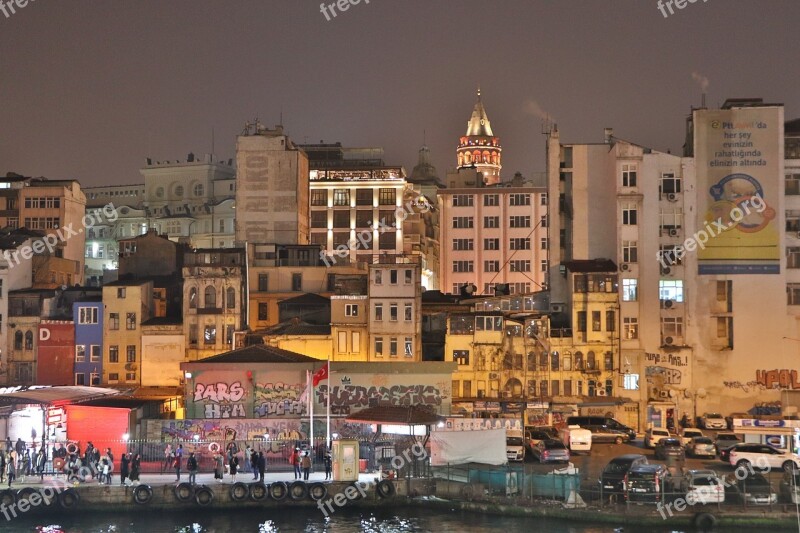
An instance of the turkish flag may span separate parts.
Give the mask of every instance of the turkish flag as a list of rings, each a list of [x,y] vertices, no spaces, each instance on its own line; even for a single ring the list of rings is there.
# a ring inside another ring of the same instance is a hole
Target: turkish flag
[[[319,369],[313,376],[313,386],[316,387],[320,381],[327,380],[329,375],[328,366],[327,364]]]

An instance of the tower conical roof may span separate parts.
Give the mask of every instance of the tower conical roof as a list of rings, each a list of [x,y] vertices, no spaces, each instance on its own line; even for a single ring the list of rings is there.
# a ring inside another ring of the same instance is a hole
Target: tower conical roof
[[[473,110],[472,115],[468,123],[467,136],[485,136],[492,137],[493,135],[490,123],[484,107],[481,100],[481,91],[479,87],[477,94],[477,100]]]

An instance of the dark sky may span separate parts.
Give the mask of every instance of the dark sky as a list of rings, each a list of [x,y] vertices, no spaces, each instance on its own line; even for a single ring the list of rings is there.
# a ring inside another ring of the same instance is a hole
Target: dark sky
[[[9,19],[0,14],[0,171],[80,180],[85,185],[136,183],[145,157],[183,160],[188,152],[209,152],[213,125],[218,156],[234,157],[235,137],[246,121],[257,116],[267,125],[277,124],[282,109],[284,126],[297,142],[339,141],[348,146],[384,146],[388,163],[405,165],[410,173],[425,131],[441,177],[454,163],[454,147],[465,130],[479,83],[492,126],[504,146],[504,178],[519,170],[526,174],[544,169],[540,109],[552,115],[567,142],[601,141],[603,127],[613,127],[617,136],[662,150],[679,151],[683,141],[684,118],[692,104],[699,104],[701,89],[692,72],[708,78],[708,103],[717,106],[726,98],[758,96],[786,104],[786,118],[800,117],[800,75],[796,52],[796,25],[800,20],[800,0],[699,0],[665,19],[653,0],[480,0],[364,0],[327,22],[315,0],[125,0],[33,0]]]

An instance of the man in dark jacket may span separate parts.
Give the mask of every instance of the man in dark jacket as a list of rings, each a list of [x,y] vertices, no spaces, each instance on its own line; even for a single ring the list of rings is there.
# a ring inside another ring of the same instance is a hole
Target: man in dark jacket
[[[196,484],[196,477],[198,469],[198,463],[196,458],[194,452],[190,452],[189,456],[187,460],[187,469],[189,473],[189,482],[192,486]]]
[[[259,476],[258,471],[258,456],[257,452],[253,449],[249,458],[249,462],[254,476],[252,480],[257,480]]]
[[[263,451],[259,451],[257,459],[257,468],[259,476],[258,480],[263,483],[266,469],[266,458],[264,455]]]

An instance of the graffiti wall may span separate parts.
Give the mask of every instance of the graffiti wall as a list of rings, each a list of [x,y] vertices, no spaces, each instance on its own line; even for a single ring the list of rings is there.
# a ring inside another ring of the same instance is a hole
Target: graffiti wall
[[[771,389],[777,389],[800,390],[800,376],[797,370],[783,369],[776,369],[768,370],[760,369],[755,371],[755,379],[747,382],[735,381],[723,381],[723,387],[730,389],[739,389],[744,392],[757,391],[763,391]]]
[[[668,353],[664,354],[646,352],[645,357],[645,375],[649,400],[663,401],[670,398],[669,391],[686,387],[689,381],[684,372],[688,370],[688,355],[677,353]]]

